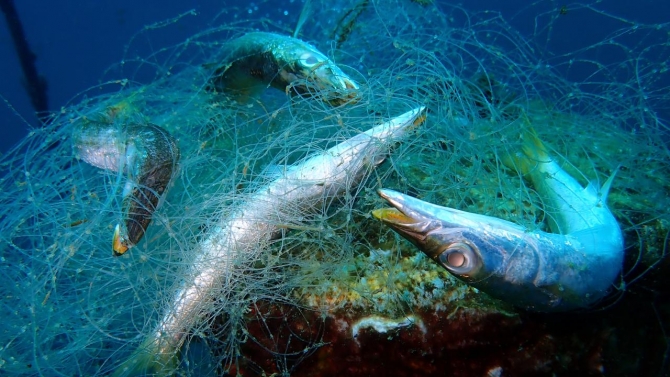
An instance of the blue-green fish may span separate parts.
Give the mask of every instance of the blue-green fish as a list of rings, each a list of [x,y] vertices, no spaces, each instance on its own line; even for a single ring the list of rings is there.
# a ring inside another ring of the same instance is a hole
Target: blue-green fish
[[[211,89],[233,95],[243,102],[268,87],[272,87],[293,94],[297,94],[304,97],[317,96],[333,105],[340,105],[356,100],[359,87],[357,83],[347,75],[331,60],[313,46],[299,39],[268,32],[250,32],[232,41],[225,45],[223,56],[215,63],[205,65],[206,68],[215,68],[211,80]]]
[[[505,220],[434,205],[392,190],[380,189],[379,194],[395,208],[374,210],[373,215],[388,225],[461,280],[493,296],[527,310],[550,312],[587,308],[605,296],[621,272],[623,256],[623,238],[619,225],[605,203],[614,173],[600,189],[593,183],[584,188],[549,156],[545,147],[533,132],[528,132],[521,152],[511,157],[508,162],[529,177],[541,197],[551,220],[548,224],[552,233],[529,229]]]

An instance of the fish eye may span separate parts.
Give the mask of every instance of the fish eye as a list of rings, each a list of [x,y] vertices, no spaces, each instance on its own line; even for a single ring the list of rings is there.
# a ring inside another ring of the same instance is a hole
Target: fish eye
[[[465,274],[474,270],[477,265],[478,256],[470,245],[463,243],[453,243],[443,250],[439,257],[440,264],[450,271],[456,274]]]
[[[305,53],[300,56],[300,60],[305,67],[311,67],[319,63],[319,59],[314,55],[310,53]]]

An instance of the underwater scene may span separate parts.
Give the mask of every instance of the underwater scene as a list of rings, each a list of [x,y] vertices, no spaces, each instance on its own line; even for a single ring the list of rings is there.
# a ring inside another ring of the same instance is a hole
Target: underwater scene
[[[25,86],[42,122],[0,158],[0,375],[57,376],[670,376],[670,125],[670,15],[660,22],[642,22],[614,0],[579,3],[529,2],[512,15],[481,8],[481,2],[459,4],[435,0],[270,0],[249,4],[222,2],[216,13],[189,11],[144,26],[130,39],[114,65],[99,72],[99,84],[80,88],[80,93],[59,109],[46,108],[44,78],[24,66]],[[30,122],[3,97],[10,116],[2,125]],[[198,25],[190,36],[171,42],[164,34]]]

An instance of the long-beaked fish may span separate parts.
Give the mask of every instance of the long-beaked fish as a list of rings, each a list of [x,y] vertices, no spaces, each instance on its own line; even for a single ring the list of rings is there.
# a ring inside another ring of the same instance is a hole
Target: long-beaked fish
[[[210,89],[232,95],[242,102],[268,87],[272,87],[289,93],[304,96],[317,96],[332,105],[339,105],[357,100],[359,85],[339,68],[335,63],[313,46],[297,38],[266,32],[250,32],[228,43],[222,57],[215,63],[205,65],[206,68],[214,68],[210,82]]]
[[[226,217],[221,219],[208,233],[196,248],[197,255],[182,283],[154,331],[150,333],[132,357],[116,371],[116,375],[143,375],[147,373],[169,374],[176,368],[177,354],[188,332],[202,320],[213,299],[226,296],[226,289],[231,289],[233,269],[244,268],[245,262],[252,263],[266,250],[269,241],[280,236],[281,230],[299,218],[312,215],[319,211],[323,203],[355,188],[372,169],[384,160],[393,144],[400,140],[425,119],[424,108],[420,107],[403,114],[288,168],[283,174],[254,192]]]
[[[125,175],[128,180],[123,190],[122,221],[116,225],[112,241],[112,249],[115,256],[122,255],[142,239],[161,198],[167,193],[170,181],[176,172],[180,156],[180,151],[176,141],[167,131],[157,125],[132,123],[125,125],[120,125],[115,122],[81,121],[81,125],[74,128],[73,142],[77,157],[96,167]]]
[[[553,221],[548,222],[551,233],[529,229],[511,222],[496,218],[439,206],[391,190],[381,189],[378,194],[396,208],[374,210],[372,214],[416,246],[443,267],[463,281],[495,297],[530,311],[556,312],[590,307],[606,295],[621,271],[623,258],[623,237],[618,223],[606,205],[606,198],[614,177],[614,173],[600,189],[593,183],[584,188],[549,156],[546,148],[533,132],[526,132],[522,150],[508,161],[529,177],[537,191],[543,199],[547,210],[551,209]]]

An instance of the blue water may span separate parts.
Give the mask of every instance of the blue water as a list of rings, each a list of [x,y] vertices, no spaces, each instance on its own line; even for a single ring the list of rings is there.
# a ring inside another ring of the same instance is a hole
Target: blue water
[[[169,41],[181,41],[203,28],[202,21],[208,22],[211,14],[216,14],[225,6],[239,3],[235,1],[157,1],[103,0],[92,2],[75,2],[64,0],[50,1],[15,1],[30,44],[37,57],[38,70],[48,81],[49,108],[56,112],[78,93],[98,83],[104,70],[120,60],[130,39],[145,26],[166,20],[193,9],[201,15],[181,23],[180,28],[172,28],[151,41],[154,47]],[[578,11],[567,13],[556,25],[552,41],[546,51],[555,54],[571,51],[601,40],[613,31],[614,22],[604,18],[595,22]],[[0,93],[31,126],[39,125],[22,84],[22,73],[3,17],[0,21]],[[556,7],[555,2],[530,6],[528,1],[514,0],[501,2],[492,0],[472,0],[464,4],[468,10],[499,10],[522,35],[534,34],[535,16],[541,10]],[[646,0],[635,2],[627,0],[608,0],[599,5],[601,9],[630,20],[648,23],[668,22],[670,18],[670,2],[662,0]],[[259,1],[251,2],[241,8],[294,25],[300,10],[300,1],[275,1],[265,2]],[[17,142],[27,131],[27,126],[3,105],[0,109],[0,119],[3,119],[0,151],[5,151]],[[615,59],[619,56],[600,56],[601,60]],[[572,79],[582,79],[578,73],[572,72]],[[141,55],[147,52],[148,51],[133,51]]]

